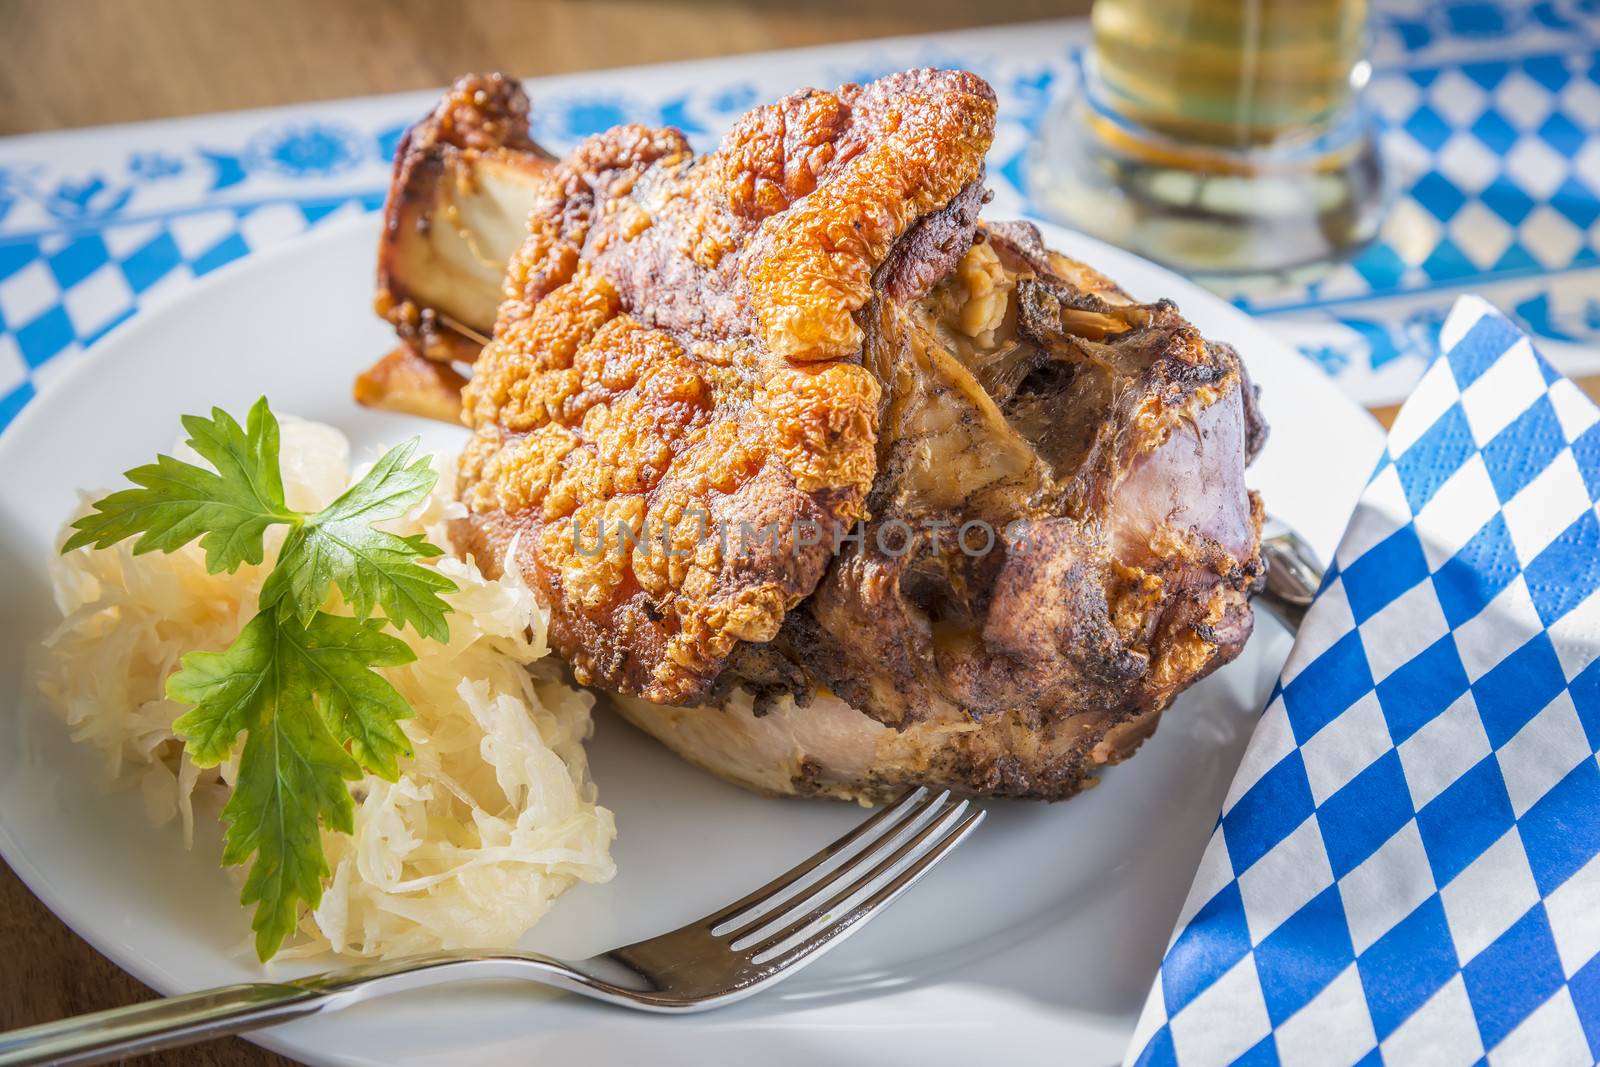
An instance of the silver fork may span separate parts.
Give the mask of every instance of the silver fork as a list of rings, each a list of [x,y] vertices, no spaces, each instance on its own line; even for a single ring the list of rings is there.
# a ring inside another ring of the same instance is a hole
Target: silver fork
[[[42,1063],[93,1063],[248,1031],[343,1007],[374,997],[454,980],[516,979],[536,982],[630,1008],[661,1013],[695,1012],[730,1004],[767,988],[810,963],[886,908],[972,832],[986,813],[944,793],[917,788],[767,885],[716,912],[677,930],[584,960],[565,961],[526,951],[446,952],[373,963],[284,982],[241,984],[109,1010],[0,1034],[0,1066]]]

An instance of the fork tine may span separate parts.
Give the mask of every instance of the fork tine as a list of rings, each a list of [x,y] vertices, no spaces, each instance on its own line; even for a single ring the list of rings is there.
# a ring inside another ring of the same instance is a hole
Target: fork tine
[[[737,901],[709,915],[692,925],[711,928],[714,933],[731,918],[738,917],[794,885],[806,876],[859,841],[877,833],[880,828],[891,830],[905,820],[901,816],[912,818],[931,804],[927,802],[929,791],[925,786],[911,790],[842,837],[831,843],[772,881]],[[942,793],[930,803],[941,802],[946,794]]]
[[[930,821],[942,819],[949,810],[949,791],[945,790],[908,812],[905,817],[889,825],[832,869],[799,890],[776,902],[751,911],[740,917],[737,928],[723,930],[733,949],[741,950],[759,930],[812,905],[836,886],[867,868],[878,866],[882,855],[900,847],[909,835],[918,833]]]
[[[924,827],[881,860],[840,869],[833,877],[813,887],[815,891],[803,901],[795,901],[796,908],[775,909],[779,914],[759,925],[768,926],[773,922],[795,916],[800,908],[817,900],[823,890],[830,890],[866,867],[865,871],[824,901],[809,908],[775,932],[770,933],[749,944],[741,945],[738,936],[733,940],[733,947],[756,956],[783,944],[825,918],[887,873],[895,870],[922,851],[931,842],[936,843],[962,815],[970,804],[963,800],[937,810]]]
[[[980,808],[972,811],[951,831],[887,883],[851,910],[778,956],[763,960],[758,956],[752,961],[778,972],[784,972],[791,968],[808,962],[841,941],[882,911],[919,880],[938,862],[965,839],[984,819],[986,812]]]

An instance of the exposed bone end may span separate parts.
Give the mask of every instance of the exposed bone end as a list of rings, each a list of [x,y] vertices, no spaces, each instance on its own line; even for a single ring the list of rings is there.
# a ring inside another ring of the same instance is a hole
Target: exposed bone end
[[[526,222],[552,159],[529,138],[529,101],[518,82],[497,74],[461,78],[432,113],[409,130],[398,147],[378,256],[376,309],[416,351],[432,359],[470,361],[492,331],[506,262],[526,235]]]
[[[462,402],[460,393],[467,380],[448,364],[429,359],[408,346],[402,344],[357,377],[352,388],[355,402],[367,407],[424,417],[455,424],[460,422]]]

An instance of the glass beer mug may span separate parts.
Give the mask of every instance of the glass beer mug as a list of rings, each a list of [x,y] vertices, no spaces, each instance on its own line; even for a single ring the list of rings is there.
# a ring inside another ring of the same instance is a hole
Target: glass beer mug
[[[1045,125],[1029,161],[1030,194],[1042,208],[1077,228],[1176,267],[1199,273],[1269,273],[1334,259],[1366,242],[1377,230],[1384,198],[1382,172],[1369,117],[1358,100],[1370,70],[1365,59],[1367,0],[1097,0],[1092,9],[1093,44],[1078,90]]]

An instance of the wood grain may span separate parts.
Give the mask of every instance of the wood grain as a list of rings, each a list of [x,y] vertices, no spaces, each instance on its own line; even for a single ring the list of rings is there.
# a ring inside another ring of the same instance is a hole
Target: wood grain
[[[933,31],[1085,13],[1089,0],[719,0],[467,0],[272,0],[266,3],[187,0],[0,0],[0,39],[8,43],[0,70],[0,135],[441,86],[468,69],[497,69],[533,76]],[[154,994],[98,953],[45,909],[8,868],[0,868],[0,1030],[149,999]],[[291,1062],[237,1039],[139,1059],[143,1065],[277,1065]],[[1580,383],[1600,401],[1600,375]],[[1373,411],[1388,426],[1396,408]]]
[[[0,961],[0,1030],[7,1030],[73,1015],[117,1007],[153,998],[156,994],[116,966],[68,928],[37,900],[9,867],[0,862],[0,943],[6,950]],[[293,1062],[238,1039],[226,1039],[126,1061],[146,1067],[203,1067],[289,1065]]]
[[[280,0],[220,3],[214,0],[7,0],[0,4],[0,40],[7,41],[6,60],[0,67],[0,134],[443,86],[465,70],[498,69],[526,77],[1083,14],[1089,0],[529,0],[473,0],[443,3],[432,0]]]

